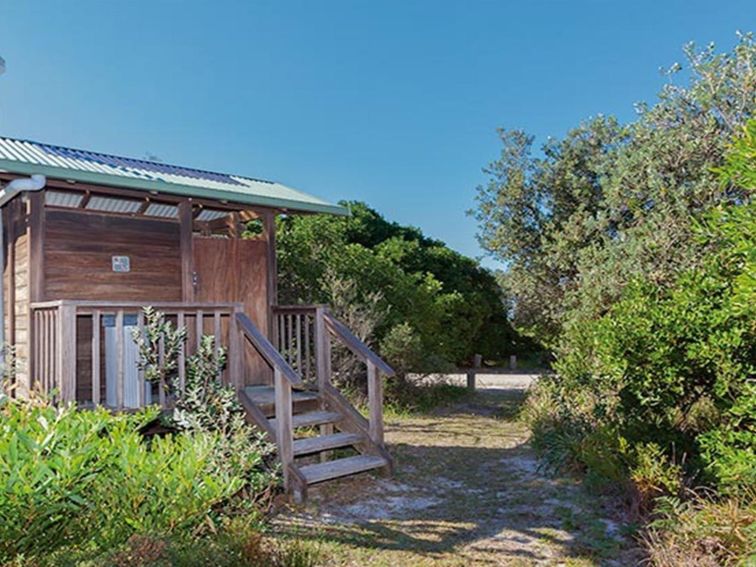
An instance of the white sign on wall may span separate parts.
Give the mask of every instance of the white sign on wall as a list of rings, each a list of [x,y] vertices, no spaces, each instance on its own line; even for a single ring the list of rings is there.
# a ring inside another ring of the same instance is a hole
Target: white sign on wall
[[[112,256],[112,272],[130,272],[130,256]]]

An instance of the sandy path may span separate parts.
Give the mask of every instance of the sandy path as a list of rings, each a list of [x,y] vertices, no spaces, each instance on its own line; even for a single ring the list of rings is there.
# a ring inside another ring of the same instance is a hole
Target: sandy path
[[[319,541],[328,565],[427,566],[446,565],[629,565],[637,563],[630,543],[622,534],[626,529],[596,496],[591,496],[573,480],[552,478],[539,471],[538,461],[528,443],[528,431],[515,417],[523,395],[523,389],[493,389],[475,393],[459,404],[438,410],[431,415],[402,417],[388,421],[387,441],[398,466],[393,479],[363,475],[313,488],[306,510],[290,510],[276,518],[277,529],[288,535]]]

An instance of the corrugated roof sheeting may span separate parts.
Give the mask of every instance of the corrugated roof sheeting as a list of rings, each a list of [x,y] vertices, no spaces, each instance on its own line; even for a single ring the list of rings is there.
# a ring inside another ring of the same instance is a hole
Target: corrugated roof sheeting
[[[209,209],[204,209],[197,215],[196,220],[203,222],[207,222],[215,220],[224,217],[229,213],[226,211],[221,211]]]
[[[49,190],[45,192],[45,204],[52,206],[78,208],[83,200],[84,195],[80,193],[65,192],[59,191],[51,191]]]
[[[177,218],[178,214],[178,207],[174,205],[163,204],[159,203],[150,203],[144,212],[144,215],[153,217],[168,218]]]
[[[142,204],[140,201],[131,200],[98,196],[92,196],[86,206],[86,209],[104,212],[121,213],[127,213],[125,214],[135,213],[139,210]]]
[[[246,177],[123,157],[23,140],[0,137],[0,168],[19,173],[34,172],[86,182],[97,182],[103,175],[102,182],[119,186],[191,196],[212,198],[252,204],[318,212],[347,213],[344,208],[275,182]]]

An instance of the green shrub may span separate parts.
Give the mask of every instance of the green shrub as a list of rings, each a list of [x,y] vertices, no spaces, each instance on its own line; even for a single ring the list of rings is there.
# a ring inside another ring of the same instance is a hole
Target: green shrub
[[[711,252],[701,267],[682,274],[674,285],[664,289],[643,281],[635,281],[605,316],[573,325],[566,331],[555,367],[558,376],[544,380],[531,395],[526,415],[534,430],[536,446],[547,452],[551,462],[597,470],[618,459],[628,479],[637,476],[652,494],[673,493],[678,483],[665,475],[678,464],[692,481],[713,483],[723,492],[734,494],[756,483],[756,323],[756,205],[742,204],[720,211],[698,228]],[[664,458],[668,466],[654,469],[649,464]],[[643,451],[652,451],[651,459]]]
[[[18,556],[33,557],[49,553],[59,548],[108,549],[123,543],[134,534],[148,534],[156,537],[196,533],[210,529],[245,500],[253,486],[257,490],[273,482],[271,475],[263,465],[264,445],[247,447],[243,458],[232,459],[233,446],[221,433],[196,431],[145,439],[140,432],[143,426],[157,417],[157,410],[149,409],[130,415],[114,415],[105,410],[79,411],[73,407],[59,408],[6,399],[0,411],[0,532],[0,563]]]

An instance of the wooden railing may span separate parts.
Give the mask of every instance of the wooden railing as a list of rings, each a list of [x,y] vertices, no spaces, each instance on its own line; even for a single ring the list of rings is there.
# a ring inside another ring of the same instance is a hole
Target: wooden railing
[[[147,385],[142,372],[128,367],[126,351],[136,348],[129,330],[144,327],[143,305],[148,304],[164,314],[175,326],[187,328],[187,340],[180,350],[177,372],[177,387],[182,390],[185,382],[185,360],[198,349],[202,335],[214,335],[216,345],[227,348],[228,356],[226,367],[220,378],[240,388],[238,381],[243,379],[241,347],[235,314],[241,312],[241,305],[232,303],[128,302],[110,302],[59,300],[31,304],[31,370],[34,386],[44,394],[55,394],[58,401],[65,402],[77,401],[81,406],[102,405],[116,409],[140,407],[152,401],[164,405],[168,402],[165,384]],[[127,383],[126,375],[137,372],[135,391],[126,392]],[[116,352],[107,352],[112,347]]]
[[[236,318],[241,332],[273,370],[274,380],[274,398],[276,422],[275,434],[284,476],[284,484],[288,489],[296,482],[299,486],[299,490],[304,490],[304,478],[293,478],[297,473],[296,469],[292,467],[294,460],[293,443],[294,439],[292,393],[292,388],[303,388],[304,384],[300,376],[275,347],[244,313],[237,313]],[[255,421],[266,427],[269,422],[264,415],[257,415]],[[258,411],[251,405],[247,410],[253,412]]]
[[[350,417],[352,424],[366,434],[378,446],[383,446],[383,391],[381,375],[394,376],[394,370],[356,336],[323,305],[274,306],[279,350],[290,364],[299,371],[308,382],[316,378],[318,390],[334,405]],[[334,338],[367,366],[368,420],[358,413],[332,383],[332,346]]]

